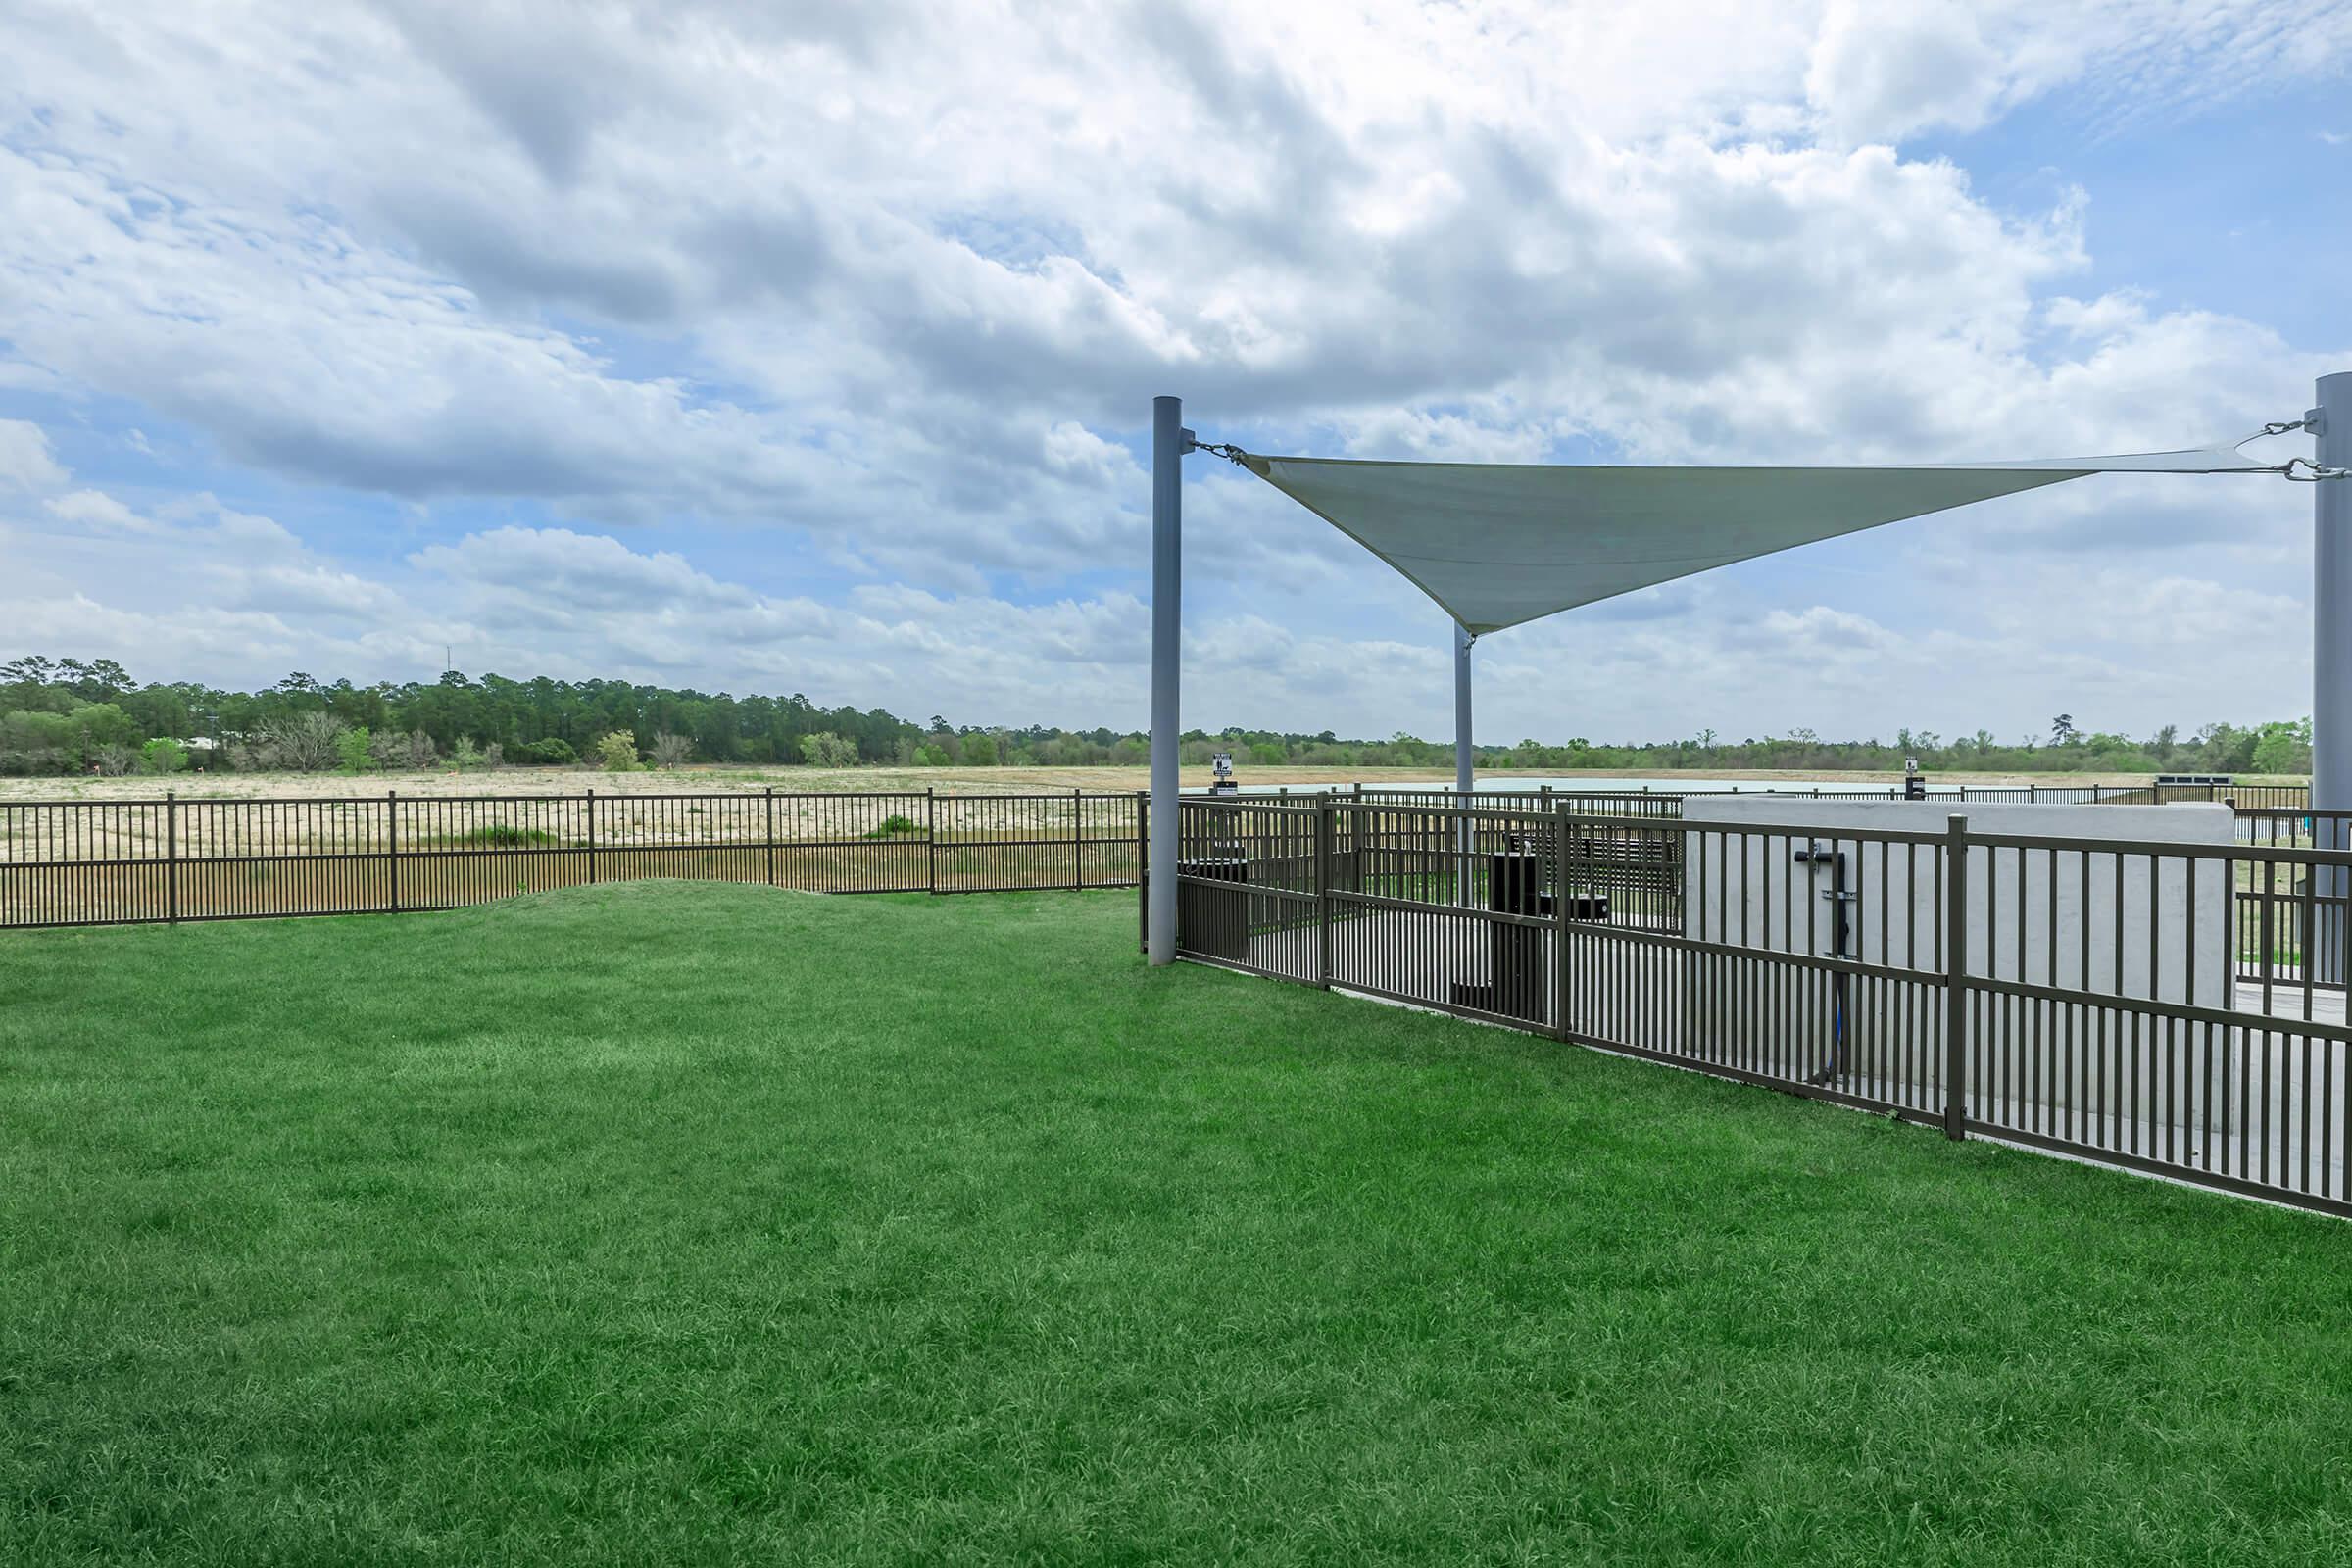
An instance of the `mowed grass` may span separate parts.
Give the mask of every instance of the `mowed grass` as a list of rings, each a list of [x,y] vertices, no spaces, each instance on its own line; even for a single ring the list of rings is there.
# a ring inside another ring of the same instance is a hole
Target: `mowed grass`
[[[0,943],[0,1562],[1206,1562],[2279,1563],[2352,1560],[2352,1229],[2334,1222],[2047,1159],[1494,1030],[1190,966],[1149,972],[1137,957],[1131,894],[836,900],[728,886],[653,883],[573,890],[453,914],[10,936]]]

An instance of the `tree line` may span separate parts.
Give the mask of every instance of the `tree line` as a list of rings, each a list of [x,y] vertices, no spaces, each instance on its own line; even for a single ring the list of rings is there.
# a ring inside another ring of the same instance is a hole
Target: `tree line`
[[[2031,735],[2004,742],[1985,729],[1950,740],[1933,731],[1900,729],[1893,740],[1827,741],[1805,728],[1778,738],[1726,741],[1710,730],[1689,740],[1632,746],[1594,745],[1579,738],[1557,746],[1528,740],[1508,748],[1479,748],[1479,766],[1533,773],[1592,769],[1637,771],[1689,769],[1820,771],[1842,770],[1897,771],[1915,760],[1924,772],[2067,772],[2305,775],[2312,766],[2312,723],[2309,717],[2241,726],[2212,721],[2189,733],[2169,723],[2142,740],[2111,732],[2085,732],[2062,713],[2047,736]]]
[[[233,691],[187,681],[137,683],[118,662],[33,656],[0,662],[0,774],[168,773],[188,768],[348,772],[527,765],[675,766],[686,762],[847,766],[1143,765],[1150,759],[1143,732],[950,724],[943,716],[919,723],[880,709],[825,708],[805,697],[737,696],[605,680],[567,681],[447,672],[432,682],[326,683],[299,670],[265,690]],[[1957,739],[1903,728],[1892,741],[1826,741],[1809,730],[1731,742],[1709,730],[1688,740],[1631,745],[1536,741],[1476,749],[1481,769],[1531,774],[1692,769],[1893,770],[1915,758],[1926,771],[2300,774],[2310,770],[2310,719],[2163,728],[2143,739],[2084,730],[2060,713],[2047,733],[2002,742],[1984,729]],[[1400,733],[1381,741],[1236,728],[1187,731],[1180,745],[1185,767],[1201,769],[1221,750],[1245,765],[1451,770],[1452,746]]]

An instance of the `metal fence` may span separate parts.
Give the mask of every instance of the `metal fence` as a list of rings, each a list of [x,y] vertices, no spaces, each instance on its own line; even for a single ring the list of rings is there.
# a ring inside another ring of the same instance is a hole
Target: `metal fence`
[[[2352,945],[2352,814],[2240,806],[2232,844],[1973,832],[1959,816],[1942,832],[1688,821],[1670,795],[1481,794],[1463,808],[1446,792],[1362,791],[1289,798],[1186,798],[1180,805],[1179,952],[1189,959],[1426,1006],[1873,1110],[2348,1214],[2346,980]],[[649,877],[691,877],[830,892],[936,892],[1141,886],[1148,806],[1142,794],[597,794],[570,796],[0,803],[0,928],[449,908],[544,889]]]
[[[732,881],[831,893],[1114,888],[1141,881],[1145,798],[1135,794],[940,795],[934,792],[849,794],[791,793],[605,794],[564,796],[433,797],[369,796],[333,799],[0,803],[0,929],[450,908],[551,888],[654,877]]]
[[[1178,950],[1187,958],[1426,1006],[1936,1125],[2352,1215],[2346,1182],[2348,1049],[2344,1004],[2351,854],[2291,842],[2202,844],[2153,838],[2057,838],[1972,831],[1959,815],[1940,832],[1697,822],[1615,813],[1419,806],[1334,796],[1312,802],[1187,801],[1182,809]]]
[[[1954,804],[2132,805],[2225,804],[2242,810],[2309,812],[2309,785],[2151,784],[2050,784],[1929,786],[1933,801]],[[1739,787],[1701,793],[1665,788],[1636,791],[1581,791],[1543,786],[1533,790],[1477,790],[1474,797],[1479,807],[1532,808],[1668,817],[1680,815],[1682,802],[1694,796],[1760,795],[1803,799],[1902,799],[1902,786],[1805,785],[1767,783],[1753,789]],[[1355,785],[1344,792],[1349,798],[1430,807],[1453,807],[1461,802],[1450,786],[1401,788]]]

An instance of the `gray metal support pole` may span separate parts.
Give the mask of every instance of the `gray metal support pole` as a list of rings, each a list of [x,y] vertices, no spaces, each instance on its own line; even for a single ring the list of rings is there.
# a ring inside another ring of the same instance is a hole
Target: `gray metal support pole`
[[[2311,804],[2315,812],[2352,810],[2352,477],[2313,483],[2315,516],[2314,670],[2314,752]],[[2341,983],[2346,971],[2346,906],[2341,901],[2352,892],[2340,867],[2316,869],[2320,931],[2313,934],[2311,964],[2314,979]],[[2325,466],[2352,466],[2352,372],[2338,372],[2318,380],[2316,406],[2307,417],[2317,423],[2316,462]],[[2315,842],[2320,849],[2352,849],[2344,823],[2314,815]]]
[[[1457,622],[1454,627],[1455,779],[1456,794],[1467,797],[1474,791],[1474,759],[1472,737],[1473,681],[1472,676],[1472,634]]]
[[[1472,739],[1472,713],[1473,692],[1472,662],[1473,635],[1457,621],[1453,627],[1455,706],[1455,805],[1459,808],[1475,807],[1474,758]],[[1458,902],[1467,906],[1476,902],[1475,871],[1476,827],[1464,820],[1457,825],[1456,839]]]
[[[1176,950],[1181,628],[1181,466],[1186,444],[1180,398],[1164,395],[1153,400],[1152,450],[1152,660],[1148,922],[1149,963],[1161,966],[1173,961]]]

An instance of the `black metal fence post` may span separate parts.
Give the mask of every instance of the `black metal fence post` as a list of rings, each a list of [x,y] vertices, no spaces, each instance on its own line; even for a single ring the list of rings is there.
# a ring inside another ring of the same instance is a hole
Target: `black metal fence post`
[[[935,896],[939,893],[937,866],[938,853],[937,799],[936,786],[927,786],[925,791],[926,808],[925,830],[926,859],[926,883],[928,891]]]
[[[1149,951],[1149,929],[1148,849],[1149,845],[1149,792],[1138,790],[1136,794],[1136,839],[1139,937],[1139,952]]]
[[[1317,929],[1317,984],[1326,991],[1331,987],[1333,937],[1330,895],[1334,866],[1336,808],[1329,793],[1325,792],[1316,798],[1316,842],[1314,858],[1315,918]]]
[[[1947,863],[1945,883],[1945,1050],[1943,1120],[1947,1138],[1960,1141],[1966,1137],[1966,1073],[1969,1040],[1969,922],[1968,818],[1960,813],[1948,816],[1944,853]]]
[[[1567,808],[1550,807],[1549,814],[1553,827],[1553,898],[1552,920],[1553,955],[1552,999],[1554,1037],[1565,1041],[1570,1036],[1569,933],[1567,916],[1571,901],[1571,880],[1568,869],[1569,840]]]
[[[533,826],[514,828],[524,842],[514,842],[467,800],[426,799],[420,815],[404,809],[398,790],[385,791],[380,830],[368,831],[364,796],[258,801],[211,800],[183,833],[174,790],[121,802],[12,802],[0,807],[10,853],[0,857],[0,929],[142,922],[176,924],[230,916],[405,912],[545,887],[563,856],[583,851],[590,857],[580,885],[602,882],[606,869],[597,792],[486,799],[526,805]],[[938,788],[926,789],[928,884],[949,893],[976,880],[965,858],[1002,850],[1003,890],[1137,887],[1140,929],[1148,916],[1149,791],[1134,791],[1133,870],[1119,874],[1116,794],[1078,788],[1013,796],[960,797],[956,811],[943,810]],[[761,835],[732,846],[690,833],[711,795],[622,796],[654,811],[631,822],[620,847],[653,860],[676,851],[735,854],[759,847],[770,886],[796,867],[776,858],[783,848],[884,851],[903,868],[904,834],[873,845],[826,840],[857,808],[906,809],[912,791],[824,797],[813,847],[792,839],[794,791],[761,787]],[[966,828],[952,890],[937,865],[950,818],[994,805],[1017,820],[1001,830]],[[282,862],[315,866],[323,860],[338,867],[312,898],[257,892]],[[728,837],[739,837],[752,818],[738,804],[723,807]],[[571,836],[565,803],[583,803],[584,836]],[[1059,829],[1046,819],[1065,803],[1079,816],[1074,826]],[[154,807],[164,807],[164,854],[153,855]],[[432,870],[422,891],[409,884],[411,859]],[[1051,852],[1066,847],[1078,858],[1074,869],[1056,869]],[[893,890],[922,890],[904,870],[888,874]],[[214,869],[191,886],[183,864],[202,860]],[[252,872],[249,880],[222,876],[223,856]],[[1307,826],[1299,817],[1294,858],[1305,862]],[[511,885],[483,868],[508,866],[523,874]],[[1099,800],[1105,816],[1099,830],[1089,814]],[[382,882],[372,881],[365,861],[379,861]],[[162,886],[144,879],[162,861]],[[1308,893],[1297,888],[1300,925]]]

